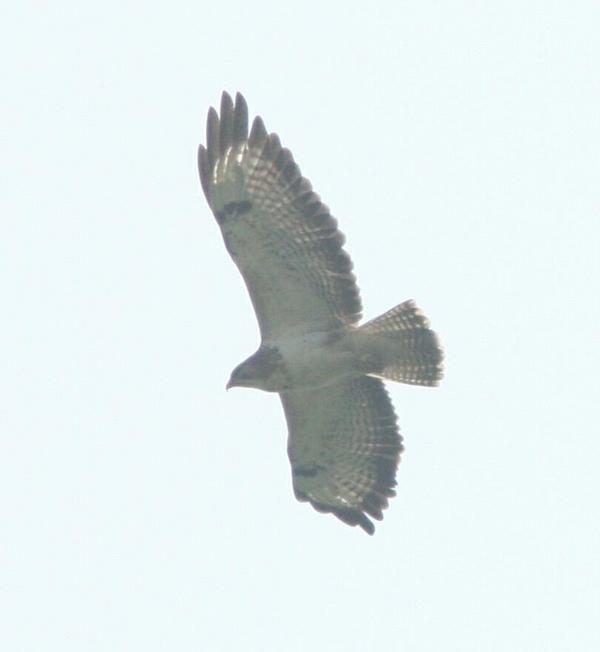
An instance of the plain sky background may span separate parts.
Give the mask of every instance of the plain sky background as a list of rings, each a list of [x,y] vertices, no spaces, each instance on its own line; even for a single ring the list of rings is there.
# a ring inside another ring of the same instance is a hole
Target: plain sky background
[[[330,3],[244,2],[8,2],[1,12],[0,292],[2,297],[0,387],[0,648],[12,652],[69,651],[354,651],[535,652],[600,650],[599,396],[600,2],[539,1]],[[217,105],[222,90],[244,92],[252,115],[258,113],[291,151],[338,220],[353,258],[368,318],[413,297],[431,319],[447,351],[446,378],[437,390],[388,384],[406,443],[395,497],[373,539],[294,500],[286,451],[286,428],[278,397],[256,391],[223,389],[232,368],[258,346],[258,329],[243,282],[227,253],[198,183],[195,159],[209,105]]]

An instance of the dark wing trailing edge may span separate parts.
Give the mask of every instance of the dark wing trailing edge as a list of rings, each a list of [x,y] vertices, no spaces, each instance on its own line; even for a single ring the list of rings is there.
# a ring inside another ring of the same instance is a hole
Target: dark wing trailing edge
[[[248,135],[248,110],[244,99],[238,92],[234,104],[228,93],[223,93],[219,118],[213,107],[209,110],[207,124],[207,146],[199,146],[198,161],[201,183],[208,202],[221,228],[226,246],[244,278],[254,306],[264,340],[285,335],[332,329],[357,323],[361,315],[361,304],[350,258],[342,247],[344,239],[329,211],[300,172],[289,150],[283,148],[276,134],[268,134],[260,117],[256,117]]]
[[[294,491],[299,501],[309,501],[319,512],[330,512],[349,525],[358,525],[370,534],[374,534],[374,525],[368,517],[378,520],[383,518],[382,510],[388,506],[388,498],[394,496],[395,477],[400,455],[403,450],[393,407],[383,384],[380,380],[364,376],[317,389],[280,393],[289,429],[288,452],[291,461]]]

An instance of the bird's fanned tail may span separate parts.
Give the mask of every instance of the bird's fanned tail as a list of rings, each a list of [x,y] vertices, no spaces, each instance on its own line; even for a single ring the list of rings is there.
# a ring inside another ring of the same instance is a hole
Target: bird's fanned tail
[[[365,352],[365,371],[370,375],[407,384],[433,386],[438,384],[443,374],[443,352],[436,334],[429,327],[429,321],[411,299],[402,303],[360,327],[358,333]]]

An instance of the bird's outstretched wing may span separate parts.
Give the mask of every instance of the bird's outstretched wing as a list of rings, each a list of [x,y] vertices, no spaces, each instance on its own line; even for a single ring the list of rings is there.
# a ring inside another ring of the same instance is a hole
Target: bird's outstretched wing
[[[198,160],[201,183],[209,204],[221,228],[227,249],[243,275],[256,312],[263,340],[275,339],[280,336],[333,329],[357,323],[361,315],[361,303],[349,256],[342,248],[344,237],[337,228],[337,222],[300,172],[289,150],[282,147],[276,134],[268,134],[260,117],[255,118],[249,134],[247,104],[238,92],[234,105],[230,95],[223,93],[219,118],[214,108],[209,109],[207,127],[207,145],[199,147]]]
[[[317,389],[280,393],[289,429],[288,452],[291,463],[295,495],[301,501],[309,501],[319,511],[332,513],[347,524],[358,525],[371,535],[375,527],[369,517],[382,520],[382,510],[388,506],[388,498],[394,496],[395,475],[402,448],[402,440],[397,429],[395,412],[383,384],[380,380],[364,376]]]

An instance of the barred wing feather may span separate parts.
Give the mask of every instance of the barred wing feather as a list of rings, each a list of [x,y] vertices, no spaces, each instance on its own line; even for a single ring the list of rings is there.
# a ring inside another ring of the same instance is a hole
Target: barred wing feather
[[[358,525],[371,535],[374,531],[374,525],[368,517],[381,520],[389,498],[395,495],[394,491],[396,470],[402,449],[402,440],[398,432],[394,410],[384,386],[380,380],[364,376],[313,390],[282,392],[281,397],[289,429],[288,448],[295,494],[300,501],[308,501],[319,511],[332,513],[347,524]]]
[[[220,118],[212,107],[208,115],[206,148],[200,145],[198,156],[201,183],[210,206],[221,228],[226,246],[244,279],[254,306],[263,340],[276,339],[280,336],[332,329],[357,323],[361,315],[361,303],[349,256],[342,248],[344,239],[328,209],[301,174],[289,150],[282,147],[276,134],[268,134],[260,117],[256,117],[248,135],[248,113],[245,99],[238,92],[234,105],[230,96],[225,92],[222,97]]]

